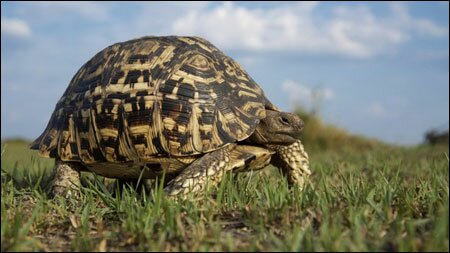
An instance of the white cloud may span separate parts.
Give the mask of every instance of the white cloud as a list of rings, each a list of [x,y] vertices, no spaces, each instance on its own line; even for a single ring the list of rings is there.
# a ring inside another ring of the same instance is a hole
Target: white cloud
[[[327,41],[331,43],[326,47],[336,48],[337,52],[345,55],[363,58],[369,57],[381,52],[390,47],[403,42],[407,40],[407,34],[401,29],[394,26],[390,26],[386,20],[380,19],[374,16],[368,8],[363,6],[357,7],[337,7],[334,11],[334,17],[325,25],[323,37],[328,37]]]
[[[418,20],[414,21],[415,29],[416,29],[420,32],[426,35],[430,35],[434,37],[440,37],[444,36],[448,34],[448,28],[438,26],[432,22],[428,20],[420,19],[422,20]]]
[[[172,26],[172,31],[177,34],[196,35],[205,37],[220,47],[236,49],[257,50],[275,50],[317,53],[337,54],[359,58],[366,58],[383,52],[410,39],[412,33],[416,32],[429,36],[442,36],[448,34],[447,28],[438,25],[429,20],[412,18],[404,4],[396,3],[390,5],[390,15],[380,17],[375,15],[369,8],[362,4],[355,6],[339,6],[334,8],[330,16],[326,17],[316,15],[318,3],[314,2],[305,2],[281,5],[277,7],[263,9],[242,7],[232,2],[226,2],[215,7],[207,6],[190,10],[186,10],[185,14],[175,20]]]
[[[335,99],[335,94],[333,90],[327,87],[323,88],[307,86],[295,81],[291,80],[285,80],[281,86],[282,90],[288,94],[288,98],[291,105],[293,107],[300,105],[303,106],[307,110],[318,110],[324,101],[330,101]]]
[[[126,22],[115,23],[113,27],[114,37],[120,38],[122,40],[130,39],[130,37],[137,37],[147,35],[163,36],[166,35],[182,35],[185,33],[174,34],[171,28],[174,22],[181,16],[185,15],[206,9],[210,2],[198,2],[200,1],[190,2],[186,1],[184,2],[172,2],[168,3],[166,2],[140,2],[139,9],[132,15],[130,15],[130,19]]]
[[[440,26],[429,20],[420,18],[413,18],[409,13],[407,7],[403,4],[399,2],[390,2],[390,8],[392,12],[396,18],[392,21],[395,26],[400,27],[405,30],[409,30],[413,33],[415,31],[425,36],[440,37],[448,35],[448,27],[444,27]]]
[[[261,48],[263,43],[261,35],[264,30],[265,23],[266,21],[258,10],[254,11],[241,7],[237,7],[231,2],[227,2],[217,8],[207,11],[204,9],[198,9],[192,10],[174,22],[172,27],[174,32],[178,34],[200,34],[207,35],[210,39],[228,47],[240,47]]]
[[[15,37],[24,38],[29,37],[31,34],[31,30],[27,23],[25,21],[18,19],[2,18],[1,21],[1,32],[8,35]]]

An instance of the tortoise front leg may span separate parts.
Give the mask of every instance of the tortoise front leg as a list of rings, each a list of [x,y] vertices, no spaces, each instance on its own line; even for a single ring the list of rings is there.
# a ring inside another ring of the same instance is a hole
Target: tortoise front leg
[[[279,168],[281,171],[287,178],[289,185],[296,186],[302,190],[305,182],[311,173],[309,169],[309,159],[308,155],[305,151],[303,145],[299,139],[298,141],[288,146],[275,146],[276,154],[273,155],[271,163],[275,166]]]
[[[192,163],[176,177],[168,183],[168,185],[164,188],[164,192],[171,197],[179,196],[184,198],[189,192],[198,192],[204,190],[207,185],[213,186],[217,186],[221,180],[225,172],[231,170],[230,161],[230,156],[231,150],[235,147],[235,143],[207,154]]]

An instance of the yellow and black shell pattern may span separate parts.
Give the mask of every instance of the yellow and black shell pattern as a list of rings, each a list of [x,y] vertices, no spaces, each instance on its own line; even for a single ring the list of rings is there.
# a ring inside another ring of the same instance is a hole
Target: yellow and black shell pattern
[[[87,164],[98,162],[147,161],[157,157],[191,156],[209,152],[220,148],[230,143],[245,139],[252,134],[260,120],[265,117],[265,106],[269,103],[262,90],[236,61],[227,56],[206,40],[196,37],[165,36],[167,37],[146,37],[115,44],[104,49],[83,65],[70,82],[69,86],[59,101],[43,134],[31,144],[31,149],[38,149],[42,156],[47,157],[59,158],[64,161],[81,161]]]

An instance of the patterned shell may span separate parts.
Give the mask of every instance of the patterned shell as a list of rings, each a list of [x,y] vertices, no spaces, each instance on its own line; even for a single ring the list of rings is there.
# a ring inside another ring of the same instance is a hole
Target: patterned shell
[[[245,139],[252,134],[260,120],[265,117],[265,105],[270,104],[260,88],[243,69],[240,65],[207,41],[197,37],[170,37],[145,37],[112,45],[98,53],[79,70],[70,82],[69,86],[59,101],[44,133],[31,144],[31,149],[38,149],[41,155],[47,157],[58,157],[64,161],[82,161],[87,164],[99,161],[145,161],[155,157],[188,156],[209,152],[217,149],[229,143]]]

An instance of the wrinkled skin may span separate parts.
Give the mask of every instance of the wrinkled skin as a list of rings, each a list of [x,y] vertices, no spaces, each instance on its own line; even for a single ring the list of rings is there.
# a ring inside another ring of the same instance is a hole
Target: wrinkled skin
[[[272,110],[267,110],[266,113],[267,116],[260,122],[254,133],[250,137],[250,141],[257,144],[266,145],[264,144],[273,145],[289,145],[295,142],[304,126],[304,122],[296,115],[291,113],[274,111]]]

